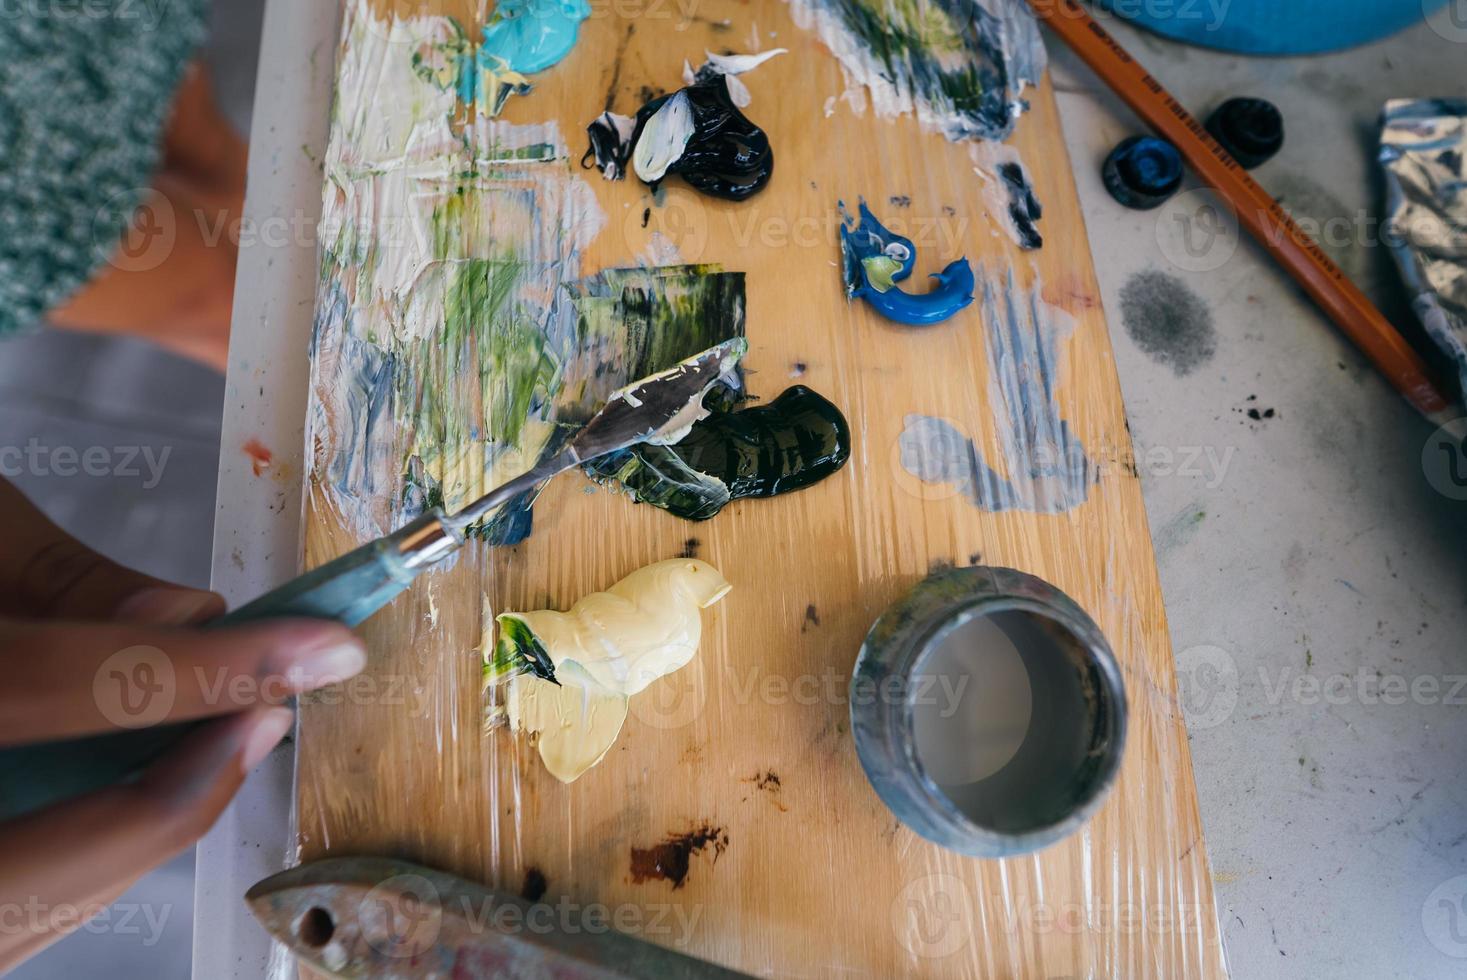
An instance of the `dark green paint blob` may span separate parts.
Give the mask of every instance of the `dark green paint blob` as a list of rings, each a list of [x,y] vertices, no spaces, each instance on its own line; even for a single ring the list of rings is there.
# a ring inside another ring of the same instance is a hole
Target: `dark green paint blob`
[[[767,497],[807,487],[837,472],[850,457],[850,428],[836,405],[803,385],[789,388],[769,404],[732,412],[727,392],[711,394],[713,414],[695,424],[689,434],[674,447],[644,445],[597,460],[586,468],[593,477],[620,481],[637,501],[650,503],[688,520],[705,520],[715,515],[731,500],[746,497]]]

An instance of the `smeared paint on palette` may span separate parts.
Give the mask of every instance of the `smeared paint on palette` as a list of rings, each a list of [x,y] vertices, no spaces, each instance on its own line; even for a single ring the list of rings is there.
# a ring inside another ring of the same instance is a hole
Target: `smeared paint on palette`
[[[706,266],[608,271],[580,280],[580,254],[605,222],[589,186],[573,172],[556,124],[516,125],[488,118],[481,102],[465,120],[461,92],[426,80],[413,53],[436,39],[453,40],[463,32],[450,18],[378,21],[363,0],[349,9],[328,153],[321,230],[323,267],[313,336],[311,425],[312,477],[362,538],[381,535],[433,504],[454,510],[554,453],[612,390],[743,332],[743,276]],[[530,494],[490,515],[479,532],[493,543],[513,543],[531,532]],[[395,216],[391,228],[378,223],[383,214]]]
[[[1035,194],[1032,183],[1016,149],[1009,145],[992,142],[981,142],[972,145],[970,152],[975,172],[983,182],[983,198],[990,216],[997,221],[1014,243],[1024,250],[1039,249],[1044,242],[1036,224],[1042,216],[1042,207]]]
[[[1037,85],[1045,67],[1045,53],[1037,25],[1024,0],[788,0],[797,25],[815,32],[841,62],[848,88],[839,99],[859,114],[869,101],[878,117],[887,118],[914,112],[924,125],[952,139],[1004,140],[1026,106],[1021,95],[1026,86]]]
[[[262,476],[273,464],[273,452],[257,438],[251,438],[244,443],[242,450],[250,460],[253,474],[257,477]]]
[[[1064,342],[1074,329],[1074,319],[1042,299],[1042,284],[1018,288],[1011,270],[1003,278],[983,274],[980,289],[989,381],[989,403],[995,415],[998,455],[990,462],[961,424],[936,415],[908,414],[899,441],[900,463],[908,473],[927,484],[951,484],[974,505],[993,512],[1017,509],[1042,513],[1067,512],[1083,503],[1100,474],[1060,411],[1057,394]]]
[[[592,11],[586,0],[499,0],[478,41],[473,40],[454,18],[441,18],[449,29],[447,37],[436,37],[419,46],[413,54],[413,64],[420,76],[446,91],[453,91],[465,106],[479,107],[486,116],[497,116],[510,95],[528,93],[532,87],[526,76],[545,70],[563,59],[575,44],[581,23]]]
[[[1023,0],[789,0],[797,24],[816,32],[841,63],[847,86],[842,96],[828,99],[824,115],[831,116],[838,101],[863,114],[868,99],[881,119],[914,113],[926,128],[937,130],[951,141],[977,141],[972,156],[990,214],[1022,250],[1038,249],[1044,242],[1035,225],[1043,210],[1015,148],[1000,143],[1009,137],[1027,104],[1021,96],[1025,87],[1038,84],[1047,61],[1036,21]]]

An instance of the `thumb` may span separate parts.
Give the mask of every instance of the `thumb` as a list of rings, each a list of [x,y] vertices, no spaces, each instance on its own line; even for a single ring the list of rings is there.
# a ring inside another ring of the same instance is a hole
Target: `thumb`
[[[0,480],[0,539],[7,543],[0,551],[0,614],[28,618],[87,620],[115,619],[160,625],[183,625],[204,622],[224,612],[223,600],[209,592],[178,587],[120,565],[85,546],[50,521],[7,481]]]

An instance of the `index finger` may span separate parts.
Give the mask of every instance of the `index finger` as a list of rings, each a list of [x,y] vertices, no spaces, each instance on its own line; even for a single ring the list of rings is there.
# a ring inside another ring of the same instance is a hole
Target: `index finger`
[[[363,645],[345,626],[327,621],[287,620],[212,631],[118,623],[42,622],[0,619],[0,667],[7,680],[0,688],[0,746],[61,739],[239,712],[260,706],[280,704],[299,693],[337,683],[358,674],[367,663]]]

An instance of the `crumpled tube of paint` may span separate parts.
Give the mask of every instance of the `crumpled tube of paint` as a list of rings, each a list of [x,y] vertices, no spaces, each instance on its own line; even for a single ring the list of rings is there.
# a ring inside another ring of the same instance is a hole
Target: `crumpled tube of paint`
[[[1101,805],[1119,770],[1126,734],[1126,698],[1119,666],[1098,626],[1075,601],[1042,579],[1007,568],[972,567],[944,569],[928,577],[877,619],[859,653],[850,688],[850,713],[857,752],[872,786],[895,815],[917,834],[954,851],[975,857],[998,858],[1040,850],[1077,831]]]
[[[1379,156],[1387,182],[1384,237],[1412,297],[1412,308],[1435,344],[1452,360],[1462,392],[1467,390],[1467,232],[1467,194],[1462,193],[1467,145],[1467,100],[1393,100],[1385,106]]]

